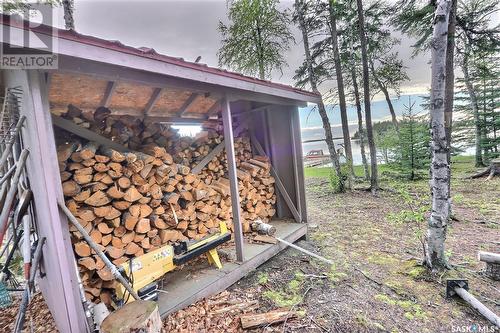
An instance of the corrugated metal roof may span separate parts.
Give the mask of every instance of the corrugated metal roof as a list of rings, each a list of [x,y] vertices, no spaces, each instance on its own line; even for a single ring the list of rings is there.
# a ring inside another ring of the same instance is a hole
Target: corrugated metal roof
[[[321,97],[316,93],[301,89],[292,86],[274,82],[267,80],[263,80],[238,73],[209,66],[205,64],[186,61],[182,58],[174,57],[158,53],[153,48],[143,47],[136,48],[124,44],[117,40],[108,40],[88,35],[81,34],[71,30],[60,29],[44,25],[39,25],[35,27],[29,27],[33,32],[48,35],[55,33],[59,39],[64,39],[83,44],[95,46],[116,51],[127,54],[156,60],[170,64],[188,68],[196,70],[239,80],[270,87],[294,92],[308,96]],[[24,26],[16,21],[10,19],[10,16],[4,14],[0,16],[0,24],[14,26],[18,28],[27,29],[27,24]]]

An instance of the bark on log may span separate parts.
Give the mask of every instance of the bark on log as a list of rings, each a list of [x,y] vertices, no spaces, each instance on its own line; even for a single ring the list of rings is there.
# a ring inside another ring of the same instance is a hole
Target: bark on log
[[[100,329],[102,333],[127,333],[132,332],[155,333],[161,333],[162,324],[157,303],[149,301],[138,300],[131,303],[128,303],[105,318],[101,325]]]

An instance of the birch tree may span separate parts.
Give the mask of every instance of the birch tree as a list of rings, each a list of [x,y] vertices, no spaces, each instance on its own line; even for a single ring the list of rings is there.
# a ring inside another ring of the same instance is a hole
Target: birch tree
[[[312,19],[307,17],[306,13],[307,7],[307,2],[303,0],[295,0],[295,17],[302,35],[305,57],[305,70],[307,78],[313,92],[319,93],[317,79],[318,75],[315,73],[315,69],[313,63],[313,59],[311,55],[309,43],[309,37],[311,22]],[[323,100],[317,104],[319,114],[321,118],[325,135],[325,139],[334,171],[338,179],[337,189],[339,192],[343,192],[345,188],[344,180],[341,169],[338,155],[334,143],[329,119],[326,110]]]
[[[294,38],[289,28],[290,20],[288,11],[280,11],[277,7],[280,1],[274,0],[231,0],[228,15],[231,22],[228,27],[220,21],[218,29],[222,36],[222,45],[218,53],[220,67],[228,67],[234,70],[248,75],[257,76],[262,79],[270,78],[271,73],[274,69],[281,71],[283,67],[287,65],[284,53],[289,50],[290,44],[294,42]]]
[[[365,24],[362,0],[357,0],[358,28],[360,39],[362,60],[363,72],[363,87],[364,95],[365,115],[367,134],[367,138],[369,146],[370,152],[371,173],[370,176],[371,191],[375,194],[378,190],[379,186],[378,182],[377,155],[373,130],[371,115],[370,85],[369,70],[366,35],[365,30]]]
[[[448,23],[451,6],[449,0],[438,0],[433,23],[433,36],[431,44],[431,66],[432,70],[430,106],[431,110],[431,149],[432,153],[431,170],[432,209],[428,224],[426,239],[426,263],[432,270],[438,270],[447,267],[444,249],[449,211],[449,165],[447,157],[449,147],[446,140],[444,108],[446,77],[446,52],[448,41]]]

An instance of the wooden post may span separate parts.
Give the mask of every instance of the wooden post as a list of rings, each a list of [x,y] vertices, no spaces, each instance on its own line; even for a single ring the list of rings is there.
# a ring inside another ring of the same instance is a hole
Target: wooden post
[[[265,150],[267,155],[270,159],[271,165],[276,165],[276,160],[274,157],[276,152],[272,145],[271,139],[269,133],[270,128],[269,111],[267,107],[263,113],[263,123],[265,124],[264,133],[264,140]],[[277,184],[275,182],[276,202],[276,209],[277,215],[280,219],[284,216],[283,212],[283,208],[282,197],[280,196]]]
[[[298,111],[296,107],[290,111],[290,120],[292,153],[293,164],[295,185],[296,201],[296,207],[300,217],[300,221],[303,222],[305,218],[304,213],[302,197],[303,191],[304,190],[301,185],[303,179],[302,160],[302,149],[300,139],[300,126],[298,118]]]
[[[234,232],[234,236],[235,240],[237,261],[242,262],[243,260],[243,239],[241,221],[240,205],[237,174],[236,169],[236,162],[234,152],[232,121],[229,101],[225,98],[221,101],[222,107],[222,116],[224,132],[224,139],[227,158],[230,188],[231,197]]]

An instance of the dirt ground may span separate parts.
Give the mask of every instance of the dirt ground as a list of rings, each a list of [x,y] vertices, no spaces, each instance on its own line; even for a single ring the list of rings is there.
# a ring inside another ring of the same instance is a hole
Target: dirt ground
[[[332,260],[335,265],[329,265],[305,255],[293,249],[286,249],[227,290],[171,315],[164,320],[164,332],[243,332],[240,323],[240,315],[283,309],[294,311],[285,322],[244,332],[496,332],[494,328],[466,304],[456,299],[445,299],[446,278],[464,278],[469,280],[470,291],[494,312],[500,314],[500,282],[488,279],[483,273],[484,265],[477,261],[478,250],[500,252],[500,176],[490,181],[464,179],[475,171],[469,159],[453,163],[453,220],[449,226],[445,251],[452,269],[432,276],[421,264],[423,250],[421,243],[430,209],[428,184],[425,179],[413,182],[397,180],[382,172],[381,179],[382,191],[375,197],[364,189],[368,184],[357,182],[354,191],[343,194],[333,194],[327,176],[306,177],[309,231],[308,239],[299,241],[298,245]],[[0,332],[11,327],[15,312],[15,306],[0,311]],[[43,316],[36,317],[45,318],[37,331],[55,331],[46,327],[53,321]]]
[[[458,162],[453,165],[454,179],[452,183],[454,221],[450,224],[446,244],[446,254],[453,268],[443,273],[432,275],[420,264],[423,252],[420,240],[424,234],[429,208],[428,183],[424,180],[412,182],[391,179],[382,175],[382,190],[376,198],[363,189],[364,183],[355,184],[358,189],[346,194],[332,193],[327,177],[310,177],[306,179],[310,230],[308,239],[300,241],[299,245],[333,260],[335,264],[330,266],[292,249],[286,250],[229,289],[232,299],[258,300],[258,308],[230,311],[221,316],[212,312],[205,302],[186,309],[180,316],[190,318],[191,311],[196,317],[197,307],[204,303],[210,320],[224,325],[225,331],[238,331],[238,315],[242,312],[260,312],[285,307],[297,312],[297,318],[291,318],[285,323],[258,329],[257,332],[494,332],[494,327],[463,302],[445,297],[446,278],[468,278],[471,293],[496,313],[500,313],[500,283],[483,276],[484,265],[477,261],[478,250],[500,252],[500,177],[491,181],[462,179],[475,170],[469,162]],[[217,331],[216,326],[196,325],[194,331]],[[169,330],[183,331],[182,326],[174,326],[168,325]],[[166,319],[178,324],[177,314]]]

